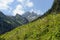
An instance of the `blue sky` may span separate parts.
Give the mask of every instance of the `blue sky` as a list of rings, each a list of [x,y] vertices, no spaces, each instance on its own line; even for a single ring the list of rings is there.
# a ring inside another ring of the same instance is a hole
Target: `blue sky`
[[[23,14],[27,11],[33,12],[31,11],[33,11],[37,13],[37,14],[41,14],[41,15],[45,13],[48,9],[50,9],[52,5],[54,0],[0,0],[0,11],[1,11],[6,15],[14,15],[18,14],[22,15]]]

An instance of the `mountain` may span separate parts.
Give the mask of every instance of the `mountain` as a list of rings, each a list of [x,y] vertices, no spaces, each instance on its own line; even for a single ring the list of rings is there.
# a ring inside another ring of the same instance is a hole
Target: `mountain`
[[[29,22],[30,22],[38,18],[40,16],[36,14],[38,13],[30,12],[25,12],[22,16],[26,18],[26,20],[27,18]]]
[[[52,8],[47,11],[44,15],[40,17],[36,20],[35,21],[30,23],[16,28],[11,31],[4,34],[5,35],[0,35],[0,40],[60,40],[60,8],[59,10],[60,6],[60,0],[54,0],[54,2]]]
[[[4,15],[1,11],[0,14],[0,34],[2,34],[13,29],[18,26],[28,23],[28,21],[25,17],[21,17],[23,16],[17,14],[16,16],[8,16]]]
[[[6,30],[6,28],[10,27],[8,28],[10,28],[11,24],[10,24],[6,21],[4,21],[8,19],[7,18],[1,11],[0,14],[0,34],[5,32],[3,32],[3,31],[7,30],[6,31],[9,29]],[[8,26],[8,27],[7,27],[7,26]]]
[[[19,23],[19,20],[21,25],[28,23],[28,20],[24,17],[18,14],[15,16],[16,22],[17,20]],[[23,21],[22,22],[22,20],[23,20]]]

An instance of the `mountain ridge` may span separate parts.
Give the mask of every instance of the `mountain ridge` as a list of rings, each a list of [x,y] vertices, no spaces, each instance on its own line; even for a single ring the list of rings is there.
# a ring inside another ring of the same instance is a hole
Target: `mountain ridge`
[[[26,18],[19,15],[13,16],[8,16],[4,15],[1,11],[0,14],[0,34],[4,33],[14,28],[23,24],[28,23],[28,20]]]

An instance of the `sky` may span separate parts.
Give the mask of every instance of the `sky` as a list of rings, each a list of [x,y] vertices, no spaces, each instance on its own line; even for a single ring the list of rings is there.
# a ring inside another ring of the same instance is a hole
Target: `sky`
[[[39,14],[42,15],[49,9],[50,9],[53,4],[54,0],[0,0],[0,11],[1,11],[6,15],[13,15],[13,16],[17,14],[20,14],[21,15],[28,11],[32,12],[33,11],[39,15]]]

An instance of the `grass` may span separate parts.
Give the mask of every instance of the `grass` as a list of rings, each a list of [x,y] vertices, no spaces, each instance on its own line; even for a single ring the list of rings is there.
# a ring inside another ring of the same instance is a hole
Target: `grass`
[[[39,19],[35,21],[22,26],[18,27],[11,31],[6,33],[5,34],[0,36],[0,40],[60,40],[60,13],[56,13],[56,15],[53,11],[52,13],[48,15],[43,18],[39,18]]]

